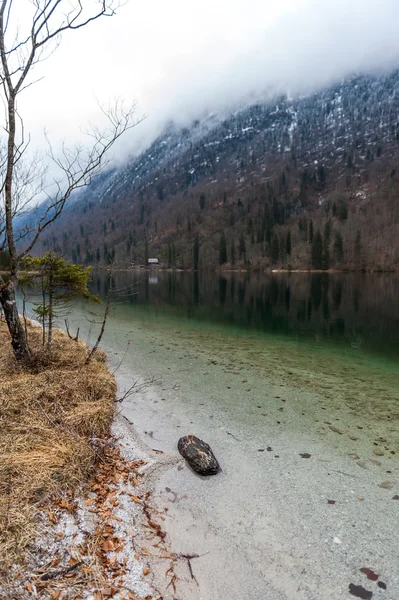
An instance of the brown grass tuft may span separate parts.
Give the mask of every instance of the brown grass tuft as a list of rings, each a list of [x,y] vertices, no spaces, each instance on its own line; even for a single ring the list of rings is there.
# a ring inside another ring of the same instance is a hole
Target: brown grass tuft
[[[94,468],[96,458],[95,439],[107,436],[114,415],[116,383],[108,369],[105,354],[99,351],[86,366],[87,348],[83,343],[71,340],[61,331],[54,331],[54,348],[51,356],[44,352],[41,345],[41,330],[32,326],[28,328],[30,344],[35,354],[33,365],[28,369],[15,363],[11,350],[9,335],[5,323],[0,321],[0,543],[2,551],[0,558],[0,577],[5,574],[11,565],[22,558],[29,543],[34,539],[37,522],[37,507],[51,495],[75,490],[87,481]]]

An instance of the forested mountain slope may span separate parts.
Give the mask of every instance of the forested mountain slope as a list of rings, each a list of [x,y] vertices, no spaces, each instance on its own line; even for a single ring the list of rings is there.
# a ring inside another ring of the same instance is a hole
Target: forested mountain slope
[[[122,168],[105,173],[80,195],[49,232],[42,246],[55,249],[74,261],[94,264],[114,261],[121,266],[144,262],[150,256],[158,257],[165,266],[188,268],[214,268],[220,265],[263,269],[282,267],[303,268],[394,269],[399,264],[399,75],[398,71],[380,77],[358,76],[306,97],[295,98],[283,97],[246,107],[225,118],[214,115],[181,130],[170,124],[145,152]]]

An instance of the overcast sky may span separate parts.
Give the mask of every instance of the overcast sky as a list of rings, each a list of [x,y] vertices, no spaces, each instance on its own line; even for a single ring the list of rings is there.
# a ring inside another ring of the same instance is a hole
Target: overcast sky
[[[35,75],[46,78],[25,92],[19,106],[37,145],[41,145],[43,128],[47,129],[52,140],[56,143],[62,138],[79,139],[79,126],[99,119],[95,97],[106,103],[116,96],[138,101],[138,114],[146,113],[147,120],[130,134],[119,151],[124,154],[140,140],[144,143],[157,133],[167,118],[173,118],[182,123],[200,115],[205,110],[216,110],[260,95],[270,90],[286,90],[293,93],[311,90],[360,70],[388,69],[399,65],[399,0],[129,0],[114,17],[101,19],[82,31],[65,33],[60,47],[53,56],[37,68]],[[23,11],[24,0],[19,0],[19,10]]]

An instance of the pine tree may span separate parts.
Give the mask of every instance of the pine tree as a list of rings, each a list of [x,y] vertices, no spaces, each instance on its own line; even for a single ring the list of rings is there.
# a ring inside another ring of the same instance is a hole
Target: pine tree
[[[311,251],[312,267],[314,269],[321,270],[323,267],[323,244],[322,237],[319,231],[317,231],[313,238]]]
[[[270,249],[270,255],[272,263],[272,264],[276,264],[279,258],[279,240],[277,234],[274,232],[272,237]]]
[[[325,225],[323,239],[322,266],[323,270],[328,270],[330,266],[330,255],[329,250],[331,234],[332,224],[330,218]]]
[[[291,254],[292,247],[291,234],[291,230],[288,230],[287,232],[286,239],[285,250],[287,255],[290,256]]]
[[[231,265],[234,266],[235,264],[235,248],[234,239],[231,244]]]
[[[172,247],[170,243],[168,245],[168,268],[171,268],[172,266]]]
[[[334,247],[334,251],[335,257],[337,262],[340,263],[343,261],[344,254],[343,245],[343,240],[342,236],[340,232],[336,232],[335,234]]]
[[[27,284],[31,289],[37,288],[41,301],[34,304],[33,310],[42,323],[43,331],[43,345],[46,340],[46,323],[47,325],[47,348],[51,351],[53,325],[56,318],[68,314],[68,305],[74,298],[83,297],[88,300],[99,302],[98,298],[90,293],[88,289],[88,283],[90,275],[90,267],[84,268],[80,265],[71,264],[59,257],[54,252],[47,252],[44,256],[35,258],[27,257],[26,262],[27,272],[21,281],[23,289]]]
[[[245,260],[246,258],[246,247],[245,238],[243,233],[241,233],[239,239],[239,258]]]
[[[223,232],[220,239],[219,250],[219,265],[224,265],[227,261],[227,247],[226,238],[224,232]]]
[[[313,222],[311,219],[309,222],[309,243],[312,244],[313,242],[314,235]]]
[[[171,249],[171,253],[172,267],[176,267],[177,256],[176,247],[174,243],[173,242]]]
[[[196,272],[198,270],[199,262],[199,238],[198,233],[195,234],[193,245],[193,267]]]
[[[203,194],[201,194],[199,200],[200,209],[203,210],[204,210],[205,206],[205,195]]]

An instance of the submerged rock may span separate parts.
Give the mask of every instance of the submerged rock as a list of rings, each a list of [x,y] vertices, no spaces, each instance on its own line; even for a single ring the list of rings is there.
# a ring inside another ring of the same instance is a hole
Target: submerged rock
[[[179,438],[178,445],[179,453],[184,457],[193,469],[193,470],[202,475],[213,475],[218,473],[220,469],[220,466],[209,445],[194,435],[190,435]]]

